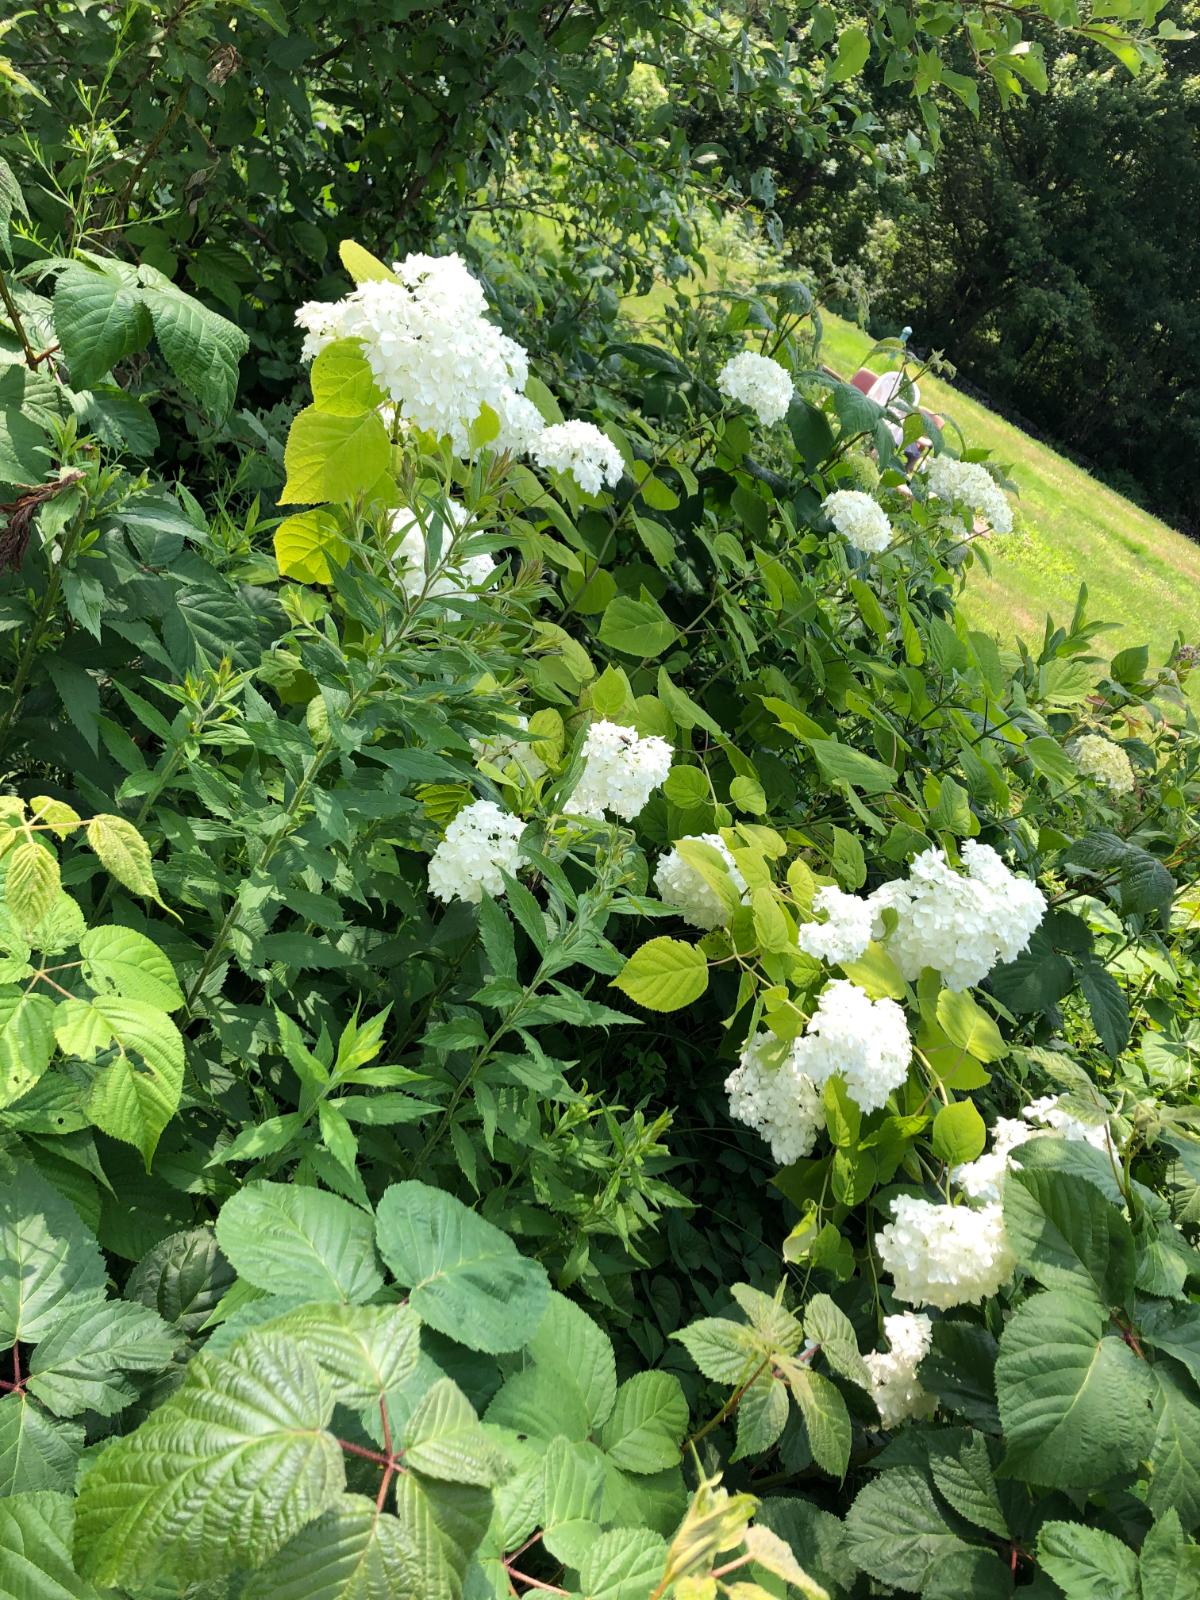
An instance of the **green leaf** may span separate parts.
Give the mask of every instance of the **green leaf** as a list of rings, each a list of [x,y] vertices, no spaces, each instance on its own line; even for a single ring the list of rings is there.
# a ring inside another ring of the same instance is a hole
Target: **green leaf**
[[[6,904],[20,929],[26,934],[37,925],[50,909],[61,890],[60,869],[56,854],[35,838],[24,838],[8,853],[5,886]]]
[[[320,1517],[303,1530],[256,1573],[251,1574],[242,1593],[244,1600],[398,1600],[428,1592],[431,1600],[438,1600],[438,1589],[422,1590],[429,1577],[401,1522],[376,1508],[374,1501],[362,1495],[344,1494]]]
[[[932,1145],[935,1156],[950,1167],[974,1161],[983,1151],[986,1141],[986,1128],[982,1117],[972,1101],[962,1100],[942,1107],[935,1116],[932,1128]]]
[[[378,388],[360,342],[355,339],[339,339],[325,346],[317,355],[312,365],[310,377],[315,407],[321,412],[344,417],[355,417],[382,404],[385,397]]]
[[[121,884],[133,892],[161,903],[154,875],[149,847],[133,825],[120,816],[100,813],[87,823],[86,834],[89,845],[107,871]]]
[[[935,1486],[950,1506],[968,1520],[1003,1539],[1009,1539],[1010,1533],[993,1474],[987,1443],[984,1435],[973,1431],[966,1434],[954,1451],[930,1451],[930,1470]]]
[[[670,937],[660,936],[648,941],[635,951],[613,983],[634,1001],[648,1009],[663,1012],[675,1011],[699,998],[708,987],[708,963],[702,952],[696,947]]]
[[[99,995],[89,1003],[68,999],[57,1008],[56,1035],[63,1051],[89,1061],[112,1052],[93,1080],[87,1114],[105,1133],[140,1150],[148,1170],[162,1131],[180,1103],[184,1066],[184,1044],[178,1029],[165,1012],[143,1002]]]
[[[729,790],[731,802],[740,809],[753,815],[763,815],[768,809],[764,790],[757,779],[745,774],[740,774],[731,780]]]
[[[83,977],[99,993],[111,993],[169,1012],[183,1005],[183,997],[173,967],[164,953],[147,936],[126,927],[105,925],[89,929],[79,940],[79,949],[83,962]]]
[[[937,996],[936,1013],[937,1021],[951,1041],[979,1060],[988,1062],[1002,1058],[1009,1052],[996,1025],[979,1006],[968,991],[957,992],[942,990]]]
[[[644,1371],[627,1380],[618,1388],[614,1407],[602,1430],[600,1442],[613,1465],[630,1472],[647,1475],[676,1464],[679,1459],[679,1449],[688,1423],[688,1408],[681,1386],[673,1375],[656,1371]]]
[[[391,454],[387,431],[381,418],[373,411],[354,417],[330,415],[311,407],[303,409],[293,421],[285,449],[286,482],[280,496],[280,504],[345,502],[371,489],[388,468]]]
[[[152,268],[144,265],[138,270],[143,282],[142,300],[150,315],[158,345],[173,374],[213,417],[220,419],[230,410],[236,394],[240,361],[249,348],[249,337],[233,324],[178,289]]]
[[[596,1539],[580,1569],[580,1584],[589,1600],[644,1600],[653,1592],[662,1576],[666,1562],[667,1546],[661,1536],[647,1529],[618,1528],[609,1530]]]
[[[611,1413],[616,1393],[615,1362],[611,1343],[606,1333],[579,1307],[558,1292],[550,1292],[541,1322],[526,1348],[526,1357],[540,1369],[570,1377],[582,1395],[592,1430],[598,1428]]]
[[[605,1474],[604,1458],[595,1446],[589,1443],[577,1443],[558,1436],[550,1441],[543,1458],[543,1543],[550,1554],[576,1568],[585,1560],[592,1543],[598,1535]]]
[[[354,241],[344,239],[339,245],[339,257],[343,266],[357,286],[367,282],[383,281],[398,282],[395,273],[376,257]]]
[[[86,1305],[66,1313],[38,1345],[30,1359],[26,1390],[57,1416],[70,1417],[87,1410],[109,1417],[136,1398],[137,1390],[122,1375],[129,1372],[152,1372],[168,1366],[174,1354],[176,1339],[157,1314],[142,1306],[117,1301]]]
[[[815,1294],[808,1302],[804,1312],[804,1335],[819,1344],[821,1356],[836,1373],[865,1389],[871,1389],[871,1380],[867,1367],[859,1350],[857,1338],[851,1321],[827,1294]]]
[[[1155,1386],[1153,1418],[1154,1435],[1148,1455],[1149,1478],[1145,1499],[1150,1508],[1158,1517],[1174,1509],[1188,1528],[1194,1528],[1200,1520],[1200,1394],[1191,1380],[1170,1360],[1159,1360],[1152,1369]]]
[[[330,584],[333,576],[330,560],[343,566],[349,557],[349,547],[342,536],[339,523],[331,512],[322,508],[317,508],[284,518],[274,532],[274,550],[280,576],[304,583]]]
[[[384,1285],[375,1251],[372,1218],[343,1198],[311,1187],[253,1181],[225,1203],[217,1219],[216,1237],[222,1251],[242,1279],[268,1294],[292,1294],[301,1286],[315,1300],[332,1300],[360,1304],[374,1297]]]
[[[0,1108],[9,1105],[23,1097],[41,1077],[48,1067],[54,1051],[55,1004],[49,997],[27,989],[0,991]]]
[[[0,1350],[18,1343],[35,1344],[47,1336],[66,1311],[103,1299],[108,1276],[98,1246],[73,1208],[33,1167],[21,1163],[10,1171],[0,1171]]]
[[[1105,1319],[1094,1303],[1079,1295],[1053,1291],[1031,1298],[1012,1315],[1002,1335],[996,1369],[997,1395],[1008,1451],[1001,1468],[1002,1474],[1049,1488],[1091,1489],[1132,1470],[1149,1449],[1153,1436],[1154,1385],[1149,1369],[1119,1337],[1102,1333]]]
[[[1081,1294],[1100,1310],[1123,1304],[1133,1295],[1135,1258],[1133,1233],[1122,1215],[1092,1184],[1078,1176],[1058,1171],[1014,1166],[1004,1186],[1005,1233],[1022,1266],[1048,1288]]]
[[[75,263],[59,276],[52,299],[55,334],[70,368],[72,386],[77,390],[92,389],[120,360],[144,348],[151,338],[152,322],[139,290],[116,274]]]
[[[764,1370],[746,1389],[738,1403],[736,1417],[736,1447],[730,1459],[736,1462],[764,1452],[776,1444],[786,1425],[789,1413],[788,1390],[784,1383],[768,1370]]]
[[[14,1392],[0,1396],[0,1497],[25,1492],[58,1488],[73,1481],[85,1438],[83,1426],[52,1420],[41,1407],[23,1394]]]
[[[892,790],[898,780],[898,774],[893,767],[833,739],[812,739],[810,748],[823,776],[831,782],[844,782],[868,795],[882,794]]]
[[[1078,964],[1076,971],[1081,991],[1088,1005],[1092,1020],[1105,1050],[1112,1059],[1118,1058],[1129,1042],[1130,1030],[1130,1012],[1124,993],[1112,974],[1097,962],[1086,961]]]
[[[844,29],[839,36],[835,60],[830,64],[829,75],[832,82],[845,81],[861,72],[870,55],[870,38],[865,28],[857,25]]]
[[[404,1385],[416,1371],[419,1352],[419,1318],[410,1306],[367,1307],[340,1302],[326,1305],[307,1305],[290,1310],[264,1324],[264,1331],[286,1335],[299,1341],[329,1380],[339,1404],[365,1409],[378,1405],[381,1396]]]
[[[677,629],[653,599],[636,600],[619,594],[606,607],[599,628],[599,639],[619,651],[634,657],[653,658],[663,653],[677,638]]]
[[[1139,1574],[1143,1600],[1191,1600],[1200,1590],[1200,1545],[1185,1539],[1178,1514],[1171,1509],[1159,1518],[1146,1535],[1139,1554]]]
[[[425,1323],[473,1349],[499,1353],[521,1349],[536,1331],[544,1314],[549,1288],[545,1271],[538,1263],[523,1257],[510,1237],[446,1193],[411,1180],[387,1188],[377,1209],[377,1234],[380,1254],[400,1284],[410,1287],[410,1302]]]
[[[839,1480],[844,1477],[849,1463],[852,1433],[850,1420],[845,1401],[840,1392],[830,1380],[799,1363],[789,1362],[787,1369],[788,1382],[804,1419],[813,1459],[822,1470]]]
[[[125,1285],[124,1298],[149,1307],[186,1337],[192,1337],[200,1331],[234,1281],[234,1272],[219,1250],[212,1229],[205,1227],[170,1234],[152,1247],[132,1271]]]
[[[882,1472],[859,1493],[845,1518],[848,1556],[874,1578],[903,1590],[923,1591],[936,1571],[969,1553],[970,1547],[953,1531],[923,1474],[914,1467],[903,1466]]]
[[[71,1497],[65,1493],[31,1492],[0,1500],[0,1551],[5,1556],[0,1568],[0,1600],[99,1600],[94,1587],[76,1574],[73,1556],[75,1506]]]
[[[682,1343],[700,1371],[714,1381],[736,1386],[748,1378],[763,1356],[752,1329],[743,1324],[724,1318],[709,1317],[700,1319],[670,1336]]]
[[[492,1486],[502,1474],[501,1464],[480,1424],[473,1408],[459,1387],[450,1378],[442,1378],[429,1388],[415,1407],[405,1426],[403,1437],[405,1467],[448,1482]]]
[[[454,1485],[429,1479],[413,1471],[395,1479],[396,1510],[408,1546],[417,1553],[421,1571],[420,1600],[462,1600],[464,1579],[471,1559],[486,1531],[491,1517],[492,1497],[487,1489],[468,1484]]]
[[[1038,1536],[1037,1552],[1039,1563],[1070,1600],[1136,1600],[1139,1594],[1138,1561],[1133,1551],[1110,1533],[1075,1522],[1051,1521],[1043,1524]]]
[[[338,1499],[345,1485],[343,1454],[328,1430],[334,1399],[313,1360],[293,1341],[262,1333],[248,1334],[223,1357],[198,1356],[190,1365],[180,1388],[135,1431],[112,1442],[87,1471],[79,1488],[77,1550],[82,1570],[97,1583],[133,1588],[169,1581],[182,1585],[228,1575],[239,1567],[261,1564]]]

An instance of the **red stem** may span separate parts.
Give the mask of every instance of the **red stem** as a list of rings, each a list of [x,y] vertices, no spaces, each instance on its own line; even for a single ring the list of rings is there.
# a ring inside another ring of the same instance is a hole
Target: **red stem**
[[[395,1468],[395,1462],[392,1457],[360,1446],[346,1440],[335,1439],[340,1448],[347,1452],[372,1461],[386,1468]]]
[[[505,1568],[510,1578],[518,1581],[536,1590],[561,1596],[568,1596],[570,1592],[564,1589],[531,1577],[512,1568],[505,1563]]]

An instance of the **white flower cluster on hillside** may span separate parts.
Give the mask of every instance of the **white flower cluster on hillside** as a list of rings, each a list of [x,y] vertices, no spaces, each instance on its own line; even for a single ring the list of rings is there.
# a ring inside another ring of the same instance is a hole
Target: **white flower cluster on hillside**
[[[1067,751],[1079,771],[1106,787],[1116,796],[1131,792],[1135,786],[1135,775],[1126,751],[1111,740],[1096,734],[1083,734],[1068,744]]]
[[[869,1352],[863,1357],[871,1377],[872,1393],[884,1428],[889,1429],[910,1418],[928,1417],[937,1409],[937,1398],[922,1387],[917,1375],[919,1364],[930,1351],[932,1339],[932,1321],[925,1314],[909,1312],[885,1316],[884,1331],[890,1348],[885,1352]]]
[[[754,411],[763,427],[779,422],[786,414],[794,393],[793,381],[786,369],[772,359],[753,352],[744,352],[728,360],[717,375],[717,386],[722,394]]]
[[[302,355],[310,359],[334,339],[358,338],[379,389],[418,427],[449,439],[458,455],[469,452],[468,431],[485,403],[505,422],[528,378],[528,353],[487,319],[484,289],[457,254],[438,257],[416,253],[393,265],[393,278],[363,283],[337,303],[309,302],[298,309],[295,320],[307,332]]]
[[[868,897],[875,917],[873,937],[883,940],[906,980],[915,980],[926,966],[941,973],[950,989],[960,991],[981,981],[997,962],[1011,962],[1026,946],[1045,913],[1046,901],[1034,882],[1012,873],[991,847],[970,839],[961,847],[967,874],[953,870],[942,851],[932,847],[913,860],[908,879],[888,882]],[[882,915],[886,908],[897,912],[897,927],[887,935]]]
[[[946,455],[937,455],[928,461],[926,473],[929,489],[940,499],[948,503],[957,502],[980,514],[996,534],[1006,534],[1012,531],[1013,519],[1011,507],[1004,492],[981,463],[960,461]]]
[[[544,469],[570,473],[584,492],[596,495],[606,486],[615,487],[623,476],[624,464],[620,453],[604,433],[593,424],[577,419],[545,427],[531,443],[530,450],[535,462]]]
[[[527,740],[498,733],[485,740],[471,739],[472,747],[478,757],[502,768],[511,761],[517,763],[529,779],[536,779],[546,772],[546,764],[536,752],[533,743]],[[516,732],[523,733],[528,732],[528,719],[520,713],[506,718]]]
[[[734,860],[731,850],[718,833],[686,837],[661,857],[655,870],[654,881],[662,900],[676,910],[687,923],[701,930],[711,930],[727,922],[728,912],[725,903],[697,869],[679,855],[679,843],[697,842],[710,846],[722,857],[731,880],[740,897],[745,895],[746,881]]]
[[[1005,1236],[1001,1206],[993,1202],[978,1209],[935,1203],[903,1194],[892,1201],[892,1221],[876,1234],[875,1245],[881,1262],[892,1275],[897,1298],[915,1306],[930,1305],[943,1309],[980,1301],[992,1295],[1010,1279],[1017,1262]]]
[[[837,532],[857,549],[868,554],[880,553],[888,548],[892,538],[892,525],[885,511],[871,495],[858,490],[838,490],[826,497],[822,504],[822,509],[832,522]]]
[[[865,952],[872,936],[873,912],[867,900],[848,894],[833,885],[820,888],[813,899],[813,911],[825,913],[825,921],[815,920],[801,924],[798,930],[798,947],[810,956],[834,965],[858,960]]]
[[[448,501],[449,525],[444,522],[441,531],[438,569],[432,578],[428,578],[425,565],[429,538],[411,508],[401,507],[392,513],[390,525],[390,553],[399,568],[400,583],[405,593],[413,600],[424,593],[426,598],[449,596],[487,587],[496,569],[496,563],[488,553],[469,554],[459,553],[454,562],[446,562],[446,554],[455,535],[470,519],[467,510],[456,502]],[[446,611],[450,621],[458,620],[457,612]],[[432,524],[432,513],[426,513],[426,525]]]
[[[775,1161],[786,1166],[810,1154],[820,1131],[825,1125],[820,1091],[802,1067],[798,1050],[801,1040],[786,1045],[764,1030],[743,1048],[738,1066],[725,1080],[731,1116],[755,1130],[770,1146]]]
[[[521,858],[518,844],[524,825],[520,818],[510,815],[492,801],[478,800],[461,810],[450,823],[429,864],[429,886],[432,894],[446,902],[456,899],[478,904],[484,894],[494,897],[503,893],[502,871],[515,876]]]
[[[1008,1169],[1010,1153],[1033,1138],[1052,1136],[1085,1142],[1102,1151],[1111,1148],[1107,1121],[1095,1124],[1085,1123],[1063,1108],[1057,1096],[1045,1096],[1033,1101],[1022,1110],[1021,1119],[1000,1117],[991,1130],[991,1149],[972,1162],[959,1165],[951,1169],[950,1178],[972,1200],[994,1202],[1001,1198],[1003,1179]]]
[[[639,737],[634,728],[600,719],[589,728],[583,747],[584,767],[581,777],[568,802],[568,809],[583,816],[599,818],[607,811],[627,821],[633,820],[644,807],[653,791],[664,782],[671,766],[672,747],[660,736]]]
[[[843,1079],[847,1093],[864,1114],[884,1107],[890,1094],[905,1081],[911,1060],[912,1046],[903,1009],[891,999],[871,1000],[864,991],[845,979],[836,979],[824,988],[802,1038],[795,1042],[798,1064],[818,1086],[837,1074]]]

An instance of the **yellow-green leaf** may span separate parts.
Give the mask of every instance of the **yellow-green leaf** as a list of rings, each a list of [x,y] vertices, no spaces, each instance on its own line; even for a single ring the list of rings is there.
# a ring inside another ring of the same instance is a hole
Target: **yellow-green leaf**
[[[631,957],[613,984],[637,1003],[648,1009],[665,1012],[677,1010],[701,996],[708,986],[708,966],[704,955],[692,945],[667,937],[656,937],[641,946]]]
[[[321,507],[287,517],[278,525],[274,537],[274,548],[280,576],[299,582],[326,584],[333,580],[329,559],[340,565],[345,563],[350,549],[341,535],[338,521],[331,512]]]
[[[392,271],[381,261],[363,247],[351,240],[342,240],[339,246],[339,256],[343,266],[356,284],[374,281],[398,281]]]
[[[24,931],[34,928],[50,908],[61,889],[60,867],[56,855],[38,840],[25,838],[10,852],[6,888],[7,904],[20,928]]]
[[[112,814],[99,814],[87,824],[86,834],[89,845],[111,876],[134,893],[148,897],[162,904],[155,879],[149,847],[135,827],[125,819]]]
[[[390,466],[391,450],[386,427],[374,410],[358,416],[337,416],[309,407],[301,411],[293,422],[285,449],[286,480],[279,504],[311,504],[346,501],[371,489]]]

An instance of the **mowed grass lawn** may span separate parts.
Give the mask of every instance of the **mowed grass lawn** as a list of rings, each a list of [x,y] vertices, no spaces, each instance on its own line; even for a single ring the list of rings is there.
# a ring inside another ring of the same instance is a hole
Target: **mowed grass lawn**
[[[993,577],[976,568],[968,578],[963,607],[971,624],[995,635],[1005,645],[1016,635],[1040,639],[1047,613],[1068,624],[1081,581],[1089,587],[1089,619],[1119,623],[1119,630],[1099,637],[1095,648],[1111,653],[1127,645],[1149,643],[1152,662],[1162,662],[1179,633],[1189,642],[1200,643],[1200,546],[1142,510],[1052,450],[944,382],[926,376],[920,383],[922,404],[960,427],[969,446],[987,449],[1019,487],[1017,526],[1011,535],[989,540]],[[825,312],[822,355],[825,362],[847,378],[863,363],[873,341],[856,326]],[[959,447],[957,435],[948,427],[947,443]],[[868,364],[885,371],[883,358]]]

